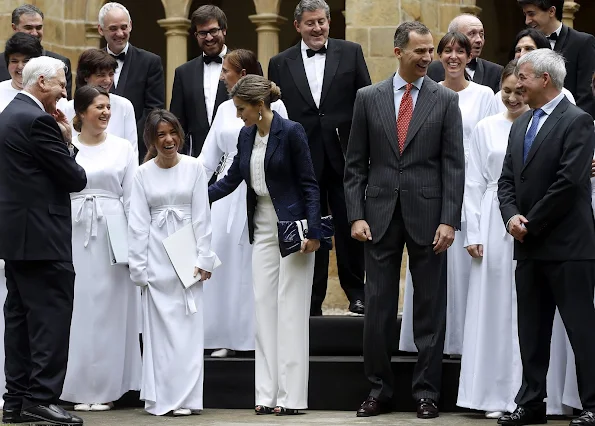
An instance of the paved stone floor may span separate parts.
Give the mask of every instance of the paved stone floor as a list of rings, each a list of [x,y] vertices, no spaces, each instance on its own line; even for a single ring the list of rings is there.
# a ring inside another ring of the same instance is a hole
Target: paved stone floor
[[[206,410],[200,415],[176,418],[163,416],[159,417],[148,415],[141,409],[124,409],[100,413],[82,413],[86,426],[153,426],[162,425],[171,426],[202,425],[229,426],[252,425],[288,426],[299,425],[323,425],[327,426],[340,425],[418,425],[457,426],[478,425],[485,426],[496,425],[496,421],[485,419],[481,415],[467,414],[443,414],[438,419],[430,420],[421,420],[416,418],[414,413],[395,413],[367,419],[355,417],[355,412],[319,411],[310,411],[303,415],[282,417],[270,416],[257,416],[248,410],[218,410],[210,409]],[[557,420],[548,422],[549,426],[568,425],[569,420]]]

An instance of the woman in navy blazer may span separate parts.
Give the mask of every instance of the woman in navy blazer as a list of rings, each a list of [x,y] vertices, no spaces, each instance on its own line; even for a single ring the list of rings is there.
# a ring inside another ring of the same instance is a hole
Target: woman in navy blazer
[[[243,180],[248,184],[247,207],[250,241],[253,245],[253,276],[256,318],[255,375],[256,414],[275,414],[280,415],[297,414],[298,410],[307,408],[309,347],[309,313],[314,264],[314,253],[320,246],[320,219],[319,188],[315,177],[306,134],[301,124],[284,119],[270,109],[270,104],[280,98],[280,89],[273,83],[258,75],[246,75],[230,91],[239,118],[246,123],[238,138],[238,151],[226,176],[209,187],[209,200],[213,202],[233,192]],[[292,221],[307,219],[308,233],[299,252],[282,258],[279,251],[277,221]]]

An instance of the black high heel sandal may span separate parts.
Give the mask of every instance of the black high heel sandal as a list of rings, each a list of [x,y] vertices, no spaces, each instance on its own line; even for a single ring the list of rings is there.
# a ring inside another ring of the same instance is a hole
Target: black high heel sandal
[[[273,408],[261,405],[256,405],[254,411],[255,409],[255,414],[260,415],[264,415],[273,414],[274,412]]]
[[[279,406],[276,406],[274,410],[275,415],[280,416],[293,415],[297,415],[306,414],[297,409],[291,409]]]

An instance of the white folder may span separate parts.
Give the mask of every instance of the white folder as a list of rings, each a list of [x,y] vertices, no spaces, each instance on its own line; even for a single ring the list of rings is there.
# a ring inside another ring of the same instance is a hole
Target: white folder
[[[108,245],[110,261],[111,265],[120,264],[128,264],[128,244],[127,240],[128,226],[126,215],[105,215],[107,230]]]
[[[187,288],[200,281],[200,273],[194,278],[194,270],[198,256],[196,244],[196,240],[192,223],[189,223],[163,240],[162,242],[174,269],[185,288]],[[218,267],[221,263],[217,257],[214,268]]]

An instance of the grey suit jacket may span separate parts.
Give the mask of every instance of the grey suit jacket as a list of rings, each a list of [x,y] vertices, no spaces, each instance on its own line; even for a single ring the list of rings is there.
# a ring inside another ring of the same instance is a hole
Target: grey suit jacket
[[[462,121],[457,94],[425,77],[410,123],[403,153],[399,154],[394,100],[393,77],[382,82],[360,89],[357,94],[347,154],[344,182],[348,217],[350,221],[365,219],[371,228],[373,243],[381,240],[391,221],[399,196],[405,228],[414,241],[420,245],[432,245],[437,227],[441,224],[451,225],[456,229],[460,228],[464,183],[464,155]]]

